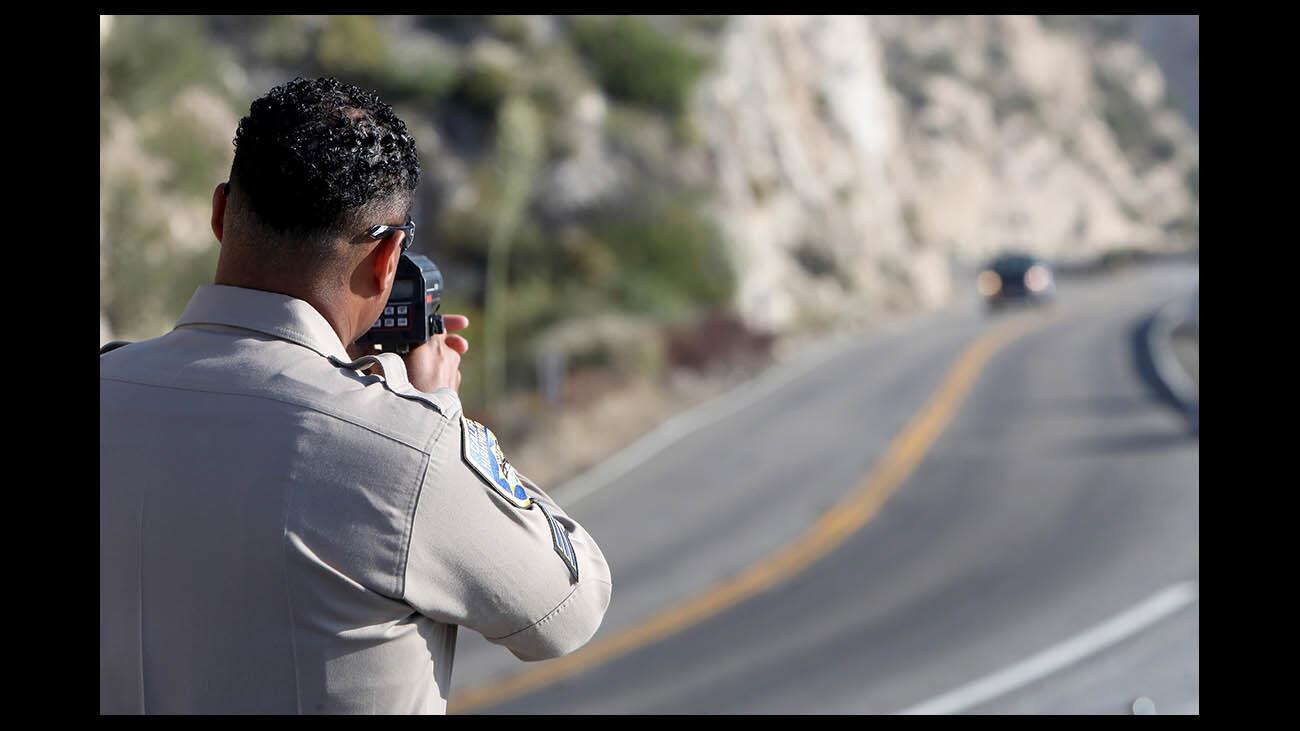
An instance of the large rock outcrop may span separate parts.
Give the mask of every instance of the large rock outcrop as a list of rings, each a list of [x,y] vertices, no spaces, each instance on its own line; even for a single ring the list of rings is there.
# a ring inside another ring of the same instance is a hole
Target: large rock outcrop
[[[756,17],[735,17],[721,36],[718,71],[701,86],[696,109],[715,168],[718,216],[729,236],[740,276],[737,304],[748,320],[777,329],[847,313],[940,305],[952,292],[952,267],[1013,246],[1056,258],[1086,258],[1115,247],[1155,248],[1185,246],[1195,238],[1198,204],[1189,177],[1196,174],[1199,141],[1182,116],[1167,105],[1163,77],[1155,63],[1133,41],[1105,40],[1048,28],[1036,17]]]

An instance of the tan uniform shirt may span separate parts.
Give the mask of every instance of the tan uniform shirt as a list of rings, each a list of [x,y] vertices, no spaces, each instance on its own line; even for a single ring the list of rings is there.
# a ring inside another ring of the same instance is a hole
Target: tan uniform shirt
[[[610,570],[594,539],[533,484],[519,480],[487,429],[463,417],[458,395],[448,388],[426,395],[408,385],[400,358],[384,356],[384,377],[359,373],[326,320],[305,301],[264,291],[213,285],[199,288],[173,332],[101,355],[100,614],[100,705],[105,713],[265,712],[270,713],[444,713],[458,626],[467,626],[526,661],[552,658],[580,648],[596,632],[611,598]]]

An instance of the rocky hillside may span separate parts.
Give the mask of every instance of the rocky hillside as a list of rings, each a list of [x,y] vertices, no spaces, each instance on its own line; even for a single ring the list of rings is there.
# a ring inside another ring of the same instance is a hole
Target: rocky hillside
[[[294,75],[333,74],[380,91],[412,126],[427,164],[416,220],[429,223],[420,241],[446,270],[452,307],[491,327],[487,352],[505,353],[500,362],[467,361],[468,402],[514,387],[538,388],[556,362],[651,376],[672,365],[673,351],[658,335],[703,319],[731,310],[747,328],[778,331],[943,304],[965,282],[963,266],[1011,245],[1064,259],[1089,257],[1109,249],[1197,246],[1199,145],[1185,91],[1172,93],[1150,47],[1175,71],[1187,65],[1186,20],[1117,21],[1109,17],[441,16],[224,16],[210,18],[105,18],[101,23],[101,337],[149,337],[165,331],[216,260],[206,218],[211,186],[228,172],[234,126],[253,98]]]
[[[845,313],[941,304],[953,291],[952,265],[1012,246],[1059,258],[1085,258],[1116,247],[1185,247],[1196,243],[1198,138],[1182,115],[1169,106],[1162,72],[1134,41],[1085,32],[1087,21],[1046,23],[1034,17],[761,17],[734,18],[721,37],[719,70],[703,84],[698,107],[719,196],[715,207],[739,263],[737,305],[750,320],[778,328]]]

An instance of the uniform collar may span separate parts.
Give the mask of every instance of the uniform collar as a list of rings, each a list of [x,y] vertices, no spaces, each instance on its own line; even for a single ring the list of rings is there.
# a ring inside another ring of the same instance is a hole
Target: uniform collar
[[[192,325],[207,324],[230,326],[259,332],[306,347],[326,357],[335,356],[345,361],[351,360],[337,334],[325,318],[308,302],[283,294],[253,289],[223,285],[203,285],[196,291],[177,323],[176,328]]]

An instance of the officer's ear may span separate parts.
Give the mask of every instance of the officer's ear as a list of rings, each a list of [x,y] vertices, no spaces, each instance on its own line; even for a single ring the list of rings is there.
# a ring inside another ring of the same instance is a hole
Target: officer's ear
[[[377,285],[381,291],[388,291],[394,279],[401,253],[400,242],[406,234],[402,231],[397,231],[381,239],[375,251],[374,270]]]
[[[225,182],[217,185],[213,192],[211,226],[214,234],[219,243],[222,241],[224,232],[224,214],[228,200],[229,190],[229,183]]]

